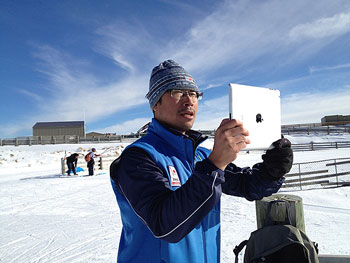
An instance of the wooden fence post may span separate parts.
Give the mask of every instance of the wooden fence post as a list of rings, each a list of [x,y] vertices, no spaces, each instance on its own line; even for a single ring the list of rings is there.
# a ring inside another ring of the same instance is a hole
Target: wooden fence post
[[[100,165],[99,166],[101,171],[103,168],[103,164],[102,157],[99,158]]]
[[[286,206],[285,202],[289,203],[291,210],[295,213],[296,227],[301,230],[305,233],[304,213],[303,208],[302,198],[298,196],[294,195],[279,194],[275,194],[268,197],[266,197],[261,200],[256,201],[256,211],[257,225],[258,229],[263,227],[266,222],[266,214],[269,203],[275,201],[285,201],[283,202],[277,202],[272,205],[271,209],[270,216],[273,221],[281,222],[282,223],[286,221],[287,215],[286,210]]]
[[[64,175],[65,173],[65,158],[61,158],[61,174]]]

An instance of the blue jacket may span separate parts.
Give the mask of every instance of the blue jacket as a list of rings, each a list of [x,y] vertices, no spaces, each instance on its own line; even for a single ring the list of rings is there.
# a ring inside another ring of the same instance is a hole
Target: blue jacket
[[[239,168],[232,164],[228,166],[224,172],[213,165],[207,158],[210,153],[208,149],[198,146],[205,139],[199,132],[191,131],[184,135],[163,126],[157,120],[153,119],[145,136],[129,146],[123,153],[111,166],[111,181],[121,213],[123,227],[119,244],[118,262],[220,262],[220,199],[222,192],[232,195],[244,197],[249,200],[256,200],[269,195],[278,191],[284,179],[276,181],[261,175],[259,169],[260,164],[256,164],[253,168]]]

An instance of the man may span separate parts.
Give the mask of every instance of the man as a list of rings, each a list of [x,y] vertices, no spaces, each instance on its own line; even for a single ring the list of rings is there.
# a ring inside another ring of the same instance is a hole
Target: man
[[[238,120],[223,120],[216,132],[212,151],[199,146],[206,138],[191,129],[196,117],[198,101],[202,95],[192,77],[176,62],[169,59],[153,69],[150,81],[150,87],[147,96],[154,114],[146,135],[125,149],[122,154],[111,166],[111,181],[121,213],[123,227],[119,244],[118,262],[207,262],[211,263],[220,261],[220,198],[222,193],[244,197],[249,200],[255,200],[276,193],[283,182],[283,175],[291,169],[293,155],[290,146],[286,140],[275,142],[275,148],[269,151],[263,156],[265,162],[254,165],[253,169],[247,168],[242,169],[232,164],[240,150],[249,143],[248,132]]]
[[[89,176],[93,176],[94,174],[94,165],[95,163],[94,158],[97,156],[101,156],[101,154],[97,154],[95,148],[92,148],[91,152],[88,153],[88,157],[86,158],[88,162],[87,165],[89,173]]]
[[[74,175],[77,175],[76,170],[77,163],[79,156],[79,154],[78,153],[75,153],[71,154],[68,158],[67,156],[66,161],[68,169],[68,176],[70,176],[70,174],[72,171]]]

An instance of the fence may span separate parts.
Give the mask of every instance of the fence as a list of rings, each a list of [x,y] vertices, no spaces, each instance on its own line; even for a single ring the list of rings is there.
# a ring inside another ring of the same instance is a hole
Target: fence
[[[319,142],[321,143],[313,142],[305,144],[292,144],[292,147],[293,151],[312,151],[330,149],[349,148],[350,148],[350,141],[345,141],[341,142]]]
[[[285,188],[292,188],[292,190],[303,190],[322,187],[350,186],[350,157],[348,158],[329,159],[311,162],[297,163],[293,164],[291,171],[286,175],[286,179],[282,187]]]
[[[282,125],[281,130],[283,135],[298,134],[305,134],[309,135],[310,133],[325,134],[329,134],[350,133],[350,126],[309,126],[289,125]]]
[[[286,175],[286,179],[281,188],[293,188],[290,190],[303,190],[324,187],[324,188],[329,187],[350,186],[350,157],[348,158],[329,159],[310,162],[294,163],[290,172]],[[96,162],[95,169],[103,170],[108,169],[111,164],[119,155],[110,155],[108,156],[103,156],[96,158]],[[61,158],[61,173],[64,174],[68,169],[66,163],[65,158]],[[85,168],[87,164],[83,158],[80,158],[77,165]]]
[[[95,164],[94,169],[103,170],[109,169],[109,167],[114,160],[119,156],[117,155],[108,155],[110,156],[106,156],[95,158],[96,166]],[[83,169],[87,169],[87,163],[84,159],[82,154],[81,157],[83,158],[79,158],[77,163],[77,167],[82,167]],[[61,158],[61,173],[62,175],[65,174],[68,169],[65,158]]]
[[[100,143],[117,141],[118,142],[125,142],[134,141],[141,136],[138,134],[132,134],[128,135],[116,135],[96,137],[89,137],[87,138],[74,135],[70,136],[66,135],[67,136],[36,136],[20,137],[9,139],[0,139],[0,146],[10,145],[14,146],[25,145],[34,145],[57,144],[68,144],[91,143]]]

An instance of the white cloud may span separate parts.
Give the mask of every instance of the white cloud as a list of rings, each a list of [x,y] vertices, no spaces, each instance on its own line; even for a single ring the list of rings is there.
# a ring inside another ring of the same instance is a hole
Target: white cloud
[[[141,69],[148,66],[148,63],[152,63],[152,59],[159,49],[157,43],[144,27],[142,23],[135,21],[127,23],[123,21],[118,21],[102,27],[97,30],[96,33],[99,38],[95,43],[95,50],[104,55],[113,59],[119,67],[120,66],[128,72],[134,75]]]
[[[47,46],[40,46],[34,57],[40,61],[38,69],[48,81],[43,87],[50,96],[37,106],[41,113],[33,118],[29,123],[38,121],[69,120],[82,120],[85,112],[87,122],[93,122],[123,110],[131,110],[136,106],[145,104],[145,111],[149,109],[144,96],[147,91],[149,74],[153,66],[160,62],[160,58],[173,58],[182,64],[196,79],[197,83],[203,83],[203,90],[213,88],[219,83],[226,83],[229,73],[232,81],[243,80],[248,72],[258,71],[273,72],[277,68],[296,61],[305,61],[329,43],[329,39],[349,32],[349,2],[341,0],[319,0],[316,5],[312,0],[297,0],[290,2],[275,0],[261,1],[240,0],[236,1],[224,1],[220,4],[216,4],[217,9],[203,19],[193,20],[197,22],[185,32],[175,35],[171,32],[153,34],[152,28],[136,20],[129,22],[118,21],[95,30],[93,44],[85,43],[96,52],[113,60],[119,79],[107,80],[94,72],[94,62],[88,58],[78,57],[74,54]],[[205,100],[199,113],[196,127],[218,126],[222,118],[227,118],[227,98],[221,97],[216,100]],[[330,67],[310,67],[310,73],[349,66],[347,64]],[[19,91],[36,100],[40,99],[35,92],[23,89]],[[287,120],[296,119],[290,114],[297,109],[291,107]],[[272,63],[274,68],[266,65]],[[280,79],[282,84],[286,80]],[[317,41],[308,41],[313,38]]]
[[[147,102],[144,96],[146,89],[147,77],[141,74],[135,75],[129,74],[116,82],[112,82],[102,85],[100,80],[84,66],[85,61],[80,62],[78,58],[74,58],[61,51],[56,50],[51,47],[46,47],[39,50],[35,55],[42,60],[39,70],[48,78],[51,96],[45,104],[37,105],[43,113],[36,117],[36,121],[39,117],[41,121],[52,121],[53,119],[58,121],[69,120],[82,120],[85,112],[86,120],[91,122],[100,118],[105,117],[117,111],[128,109]]]
[[[290,39],[294,41],[309,39],[316,39],[330,37],[335,37],[350,32],[350,13],[341,13],[330,17],[322,18],[316,20],[308,23],[297,25],[290,30],[289,35]]]
[[[350,113],[349,100],[350,102],[350,88],[346,87],[345,89],[334,90],[325,92],[316,93],[296,93],[282,98],[282,124],[310,123],[319,122],[321,121],[321,118],[327,115],[349,115]]]
[[[334,70],[350,68],[350,63],[346,63],[348,64],[343,64],[330,66],[318,67],[313,66],[309,68],[309,71],[311,74],[316,72],[323,71],[330,71]]]
[[[17,89],[17,93],[18,92],[30,98],[35,100],[37,102],[41,102],[43,100],[42,96],[39,95],[39,94],[32,92],[28,90],[22,89]]]
[[[19,136],[19,134],[25,136],[32,136],[32,127],[37,122],[33,120],[35,119],[28,116],[24,119],[15,119],[11,122],[0,126],[0,134],[2,139],[7,138],[13,138]],[[21,133],[21,131],[30,129],[30,133],[25,134]]]
[[[193,128],[201,130],[212,130],[217,128],[220,124],[223,119],[228,117],[228,96],[226,95],[221,97],[212,99],[208,99],[204,101],[199,103],[199,109],[195,123]]]
[[[104,129],[98,129],[99,132],[105,133],[109,132],[120,134],[128,134],[132,132],[135,133],[142,127],[146,124],[152,120],[149,118],[137,118],[132,120],[131,120],[118,124],[103,128]]]
[[[349,8],[349,4],[343,1],[318,1],[317,6],[313,1],[297,0],[292,2],[278,1],[225,1],[210,15],[193,25],[184,36],[172,40],[163,52],[163,57],[171,57],[183,64],[188,71],[193,72],[194,77],[200,82],[199,78],[207,80],[229,67],[231,72],[237,72],[238,76],[232,76],[237,82],[237,78],[243,78],[247,72],[262,69],[260,58],[267,56],[269,60],[264,59],[266,66],[272,61],[276,61],[280,67],[298,61],[304,61],[329,44],[330,40],[324,37],[313,43],[307,43],[309,37],[321,36],[320,31],[324,32],[322,36],[337,36],[350,30],[348,19],[349,13],[333,15]],[[301,40],[290,45],[288,31],[293,38]],[[311,18],[314,22],[307,24]]]

